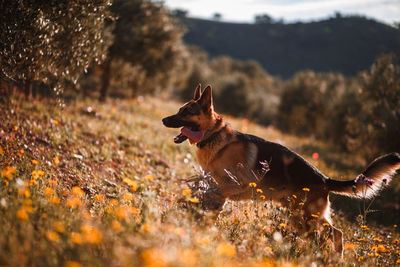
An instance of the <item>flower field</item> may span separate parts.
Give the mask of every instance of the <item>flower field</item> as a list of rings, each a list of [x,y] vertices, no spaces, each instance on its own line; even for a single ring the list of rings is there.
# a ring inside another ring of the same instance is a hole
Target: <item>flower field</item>
[[[0,266],[222,266],[400,266],[399,231],[395,221],[389,226],[370,224],[358,219],[349,220],[340,214],[333,213],[333,224],[344,231],[345,247],[343,258],[332,251],[331,244],[319,244],[318,238],[305,239],[294,232],[289,224],[291,212],[268,201],[268,194],[253,184],[254,201],[228,202],[220,214],[204,211],[197,205],[199,201],[188,186],[186,179],[201,175],[193,148],[187,143],[178,146],[172,142],[176,131],[162,127],[161,118],[177,111],[179,103],[148,97],[135,100],[111,100],[105,103],[88,100],[65,102],[63,108],[54,100],[26,101],[17,98],[0,99]],[[355,177],[351,167],[360,165],[356,158],[346,163],[349,168],[337,167],[325,158],[340,158],[335,151],[328,155],[329,148],[312,140],[286,135],[272,128],[261,127],[244,119],[227,118],[235,128],[284,144],[296,150],[331,177]],[[304,196],[288,196],[288,199],[306,197],[308,188],[303,188]],[[313,146],[311,153],[301,148]]]

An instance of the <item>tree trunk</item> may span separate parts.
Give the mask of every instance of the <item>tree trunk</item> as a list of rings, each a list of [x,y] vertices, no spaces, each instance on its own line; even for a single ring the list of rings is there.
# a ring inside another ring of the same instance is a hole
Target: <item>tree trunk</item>
[[[101,88],[99,100],[101,101],[105,101],[107,97],[110,82],[111,74],[111,60],[108,60],[101,66],[102,70],[102,88]]]
[[[32,79],[28,78],[24,81],[24,89],[25,97],[28,99],[31,94],[31,80]]]

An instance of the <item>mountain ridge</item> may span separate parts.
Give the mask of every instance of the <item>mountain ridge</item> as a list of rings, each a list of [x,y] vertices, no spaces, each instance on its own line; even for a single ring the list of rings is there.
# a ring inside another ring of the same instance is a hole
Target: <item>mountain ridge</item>
[[[300,22],[287,24],[279,23],[257,23],[259,24],[222,22],[186,17],[180,17],[181,21],[187,29],[184,39],[187,44],[195,45],[201,47],[212,57],[227,55],[239,60],[256,60],[271,74],[285,78],[289,78],[298,71],[308,69],[320,72],[340,72],[348,76],[356,75],[359,71],[369,68],[377,56],[384,53],[394,53],[398,58],[400,54],[400,30],[383,23],[364,17],[353,16],[351,17],[336,17],[323,20],[304,23]]]

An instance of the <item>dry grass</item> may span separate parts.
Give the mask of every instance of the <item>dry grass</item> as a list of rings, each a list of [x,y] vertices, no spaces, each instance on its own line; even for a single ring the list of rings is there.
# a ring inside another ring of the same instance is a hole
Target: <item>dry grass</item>
[[[177,131],[164,128],[161,123],[161,118],[176,111],[178,104],[170,101],[148,98],[125,101],[114,100],[104,104],[88,100],[68,103],[63,110],[50,101],[34,101],[28,102],[13,98],[0,100],[1,118],[0,129],[0,265],[11,266],[223,266],[333,265],[393,266],[400,263],[399,234],[395,227],[379,228],[349,222],[334,215],[335,224],[344,230],[346,248],[343,261],[327,246],[320,246],[316,240],[302,240],[287,224],[291,212],[266,201],[228,202],[219,216],[202,211],[197,207],[185,208],[177,201],[183,197],[190,203],[197,201],[190,193],[184,180],[196,174],[197,165],[193,149],[189,144],[175,145],[172,140]],[[303,151],[305,156],[330,176],[337,177],[353,175],[344,169],[338,170],[331,164],[327,164],[321,154],[319,159],[313,159],[304,147],[313,147],[314,152],[329,151],[326,147],[311,140],[284,135],[272,128],[263,128],[247,121],[228,118],[235,127]],[[325,156],[334,159],[340,158],[333,152]],[[360,162],[346,162],[350,167]]]

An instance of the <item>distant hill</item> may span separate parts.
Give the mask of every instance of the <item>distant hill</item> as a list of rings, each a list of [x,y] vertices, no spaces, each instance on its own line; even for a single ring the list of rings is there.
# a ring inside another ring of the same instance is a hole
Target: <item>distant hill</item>
[[[256,60],[270,73],[287,79],[296,72],[301,70],[308,69],[321,72],[327,72],[331,71],[340,72],[346,75],[354,75],[361,70],[368,69],[378,54],[393,52],[400,58],[400,30],[373,20],[361,17],[338,17],[316,22],[286,24],[280,23],[246,24],[228,23],[183,17],[182,21],[188,30],[184,37],[186,43],[196,45],[208,52],[211,57],[227,55],[237,59],[246,60],[252,59]]]

